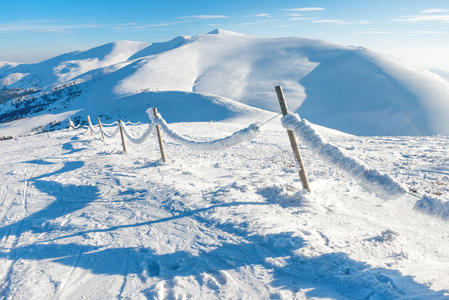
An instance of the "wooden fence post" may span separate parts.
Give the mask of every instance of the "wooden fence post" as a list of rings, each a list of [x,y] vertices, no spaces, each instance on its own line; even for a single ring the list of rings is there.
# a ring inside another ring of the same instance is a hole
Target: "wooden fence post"
[[[164,147],[161,133],[159,125],[156,124],[156,128],[158,139],[161,156],[163,162],[166,162],[166,159]],[[154,117],[157,118],[158,118],[158,115],[157,108],[153,108]]]
[[[89,130],[91,134],[92,136],[93,134],[92,125],[90,117],[90,115],[87,115],[88,123]]]
[[[311,192],[309,184],[302,159],[300,153],[299,148],[294,132],[291,130],[287,130],[291,146],[296,160],[300,168],[299,172],[299,176],[301,180],[302,186],[309,192]],[[288,112],[288,108],[284,96],[281,86],[276,86],[275,88],[282,113],[285,116]]]
[[[74,125],[72,124],[74,124],[72,120],[71,119],[70,117],[68,123],[68,124],[70,128],[75,129]]]
[[[123,151],[126,153],[127,153],[127,149],[126,145],[125,138],[122,125],[122,120],[119,120],[119,126],[121,137],[123,147]]]
[[[102,123],[101,122],[100,117],[97,117],[97,119],[100,130],[101,135],[103,140],[105,139],[103,131]]]

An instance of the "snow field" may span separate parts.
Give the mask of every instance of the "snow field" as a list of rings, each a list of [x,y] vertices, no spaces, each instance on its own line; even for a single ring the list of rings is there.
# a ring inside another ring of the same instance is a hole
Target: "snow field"
[[[401,298],[442,299],[448,296],[449,279],[448,223],[437,217],[413,210],[415,199],[405,195],[385,201],[366,191],[354,180],[315,156],[308,148],[301,148],[313,193],[302,193],[285,131],[268,128],[254,140],[225,149],[211,152],[191,150],[164,136],[169,163],[161,164],[155,136],[140,145],[130,145],[128,154],[122,154],[119,138],[103,140],[85,133],[85,128],[74,131],[65,130],[10,140],[2,142],[0,175],[5,183],[0,190],[1,212],[0,247],[0,295],[7,299],[31,298],[44,299],[102,299],[106,298],[161,299],[181,298],[212,299],[296,298],[381,299]],[[407,138],[374,138],[327,134],[327,138],[343,152],[364,161],[371,167],[389,174],[403,185],[448,199],[447,166],[449,138],[443,137]],[[184,135],[216,139],[233,133],[242,126],[212,122],[169,124]],[[135,137],[142,136],[149,125],[129,125],[126,129]]]

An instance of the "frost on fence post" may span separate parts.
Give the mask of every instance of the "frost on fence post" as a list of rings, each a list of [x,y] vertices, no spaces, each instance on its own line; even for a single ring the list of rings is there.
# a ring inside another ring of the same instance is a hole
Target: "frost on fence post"
[[[161,156],[163,162],[166,162],[166,158],[164,148],[162,137],[159,125],[157,124],[156,123],[156,128],[158,139]],[[157,110],[157,108],[153,108],[153,110],[154,118],[157,119],[159,118]]]
[[[91,121],[90,116],[91,115],[87,115],[89,130],[92,136],[94,134]]]
[[[287,131],[292,149],[294,154],[294,156],[300,168],[299,170],[299,174],[303,188],[304,188],[309,192],[311,191],[309,185],[304,166],[300,153],[297,141],[294,132],[291,130],[287,130]],[[284,96],[281,86],[276,86],[275,88],[282,113],[284,116],[288,113],[288,109]]]
[[[97,119],[101,135],[103,140],[105,139],[104,133],[103,132],[103,127],[101,122],[100,117],[97,117]]]
[[[125,139],[124,133],[123,131],[122,120],[119,120],[119,128],[121,136],[122,143],[123,149],[123,150],[126,154],[127,150]]]
[[[69,118],[68,125],[69,127],[75,130],[76,129],[74,124],[72,120],[70,119],[72,118]]]

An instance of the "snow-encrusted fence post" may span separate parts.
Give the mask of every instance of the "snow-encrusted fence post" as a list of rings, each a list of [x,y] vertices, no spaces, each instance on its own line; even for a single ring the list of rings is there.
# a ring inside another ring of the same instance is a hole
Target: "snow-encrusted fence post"
[[[124,133],[123,131],[122,120],[119,120],[119,124],[118,125],[120,130],[121,138],[122,142],[123,150],[126,154],[127,150],[125,139]]]
[[[75,130],[76,129],[74,124],[72,120],[70,119],[72,118],[69,118],[68,125],[69,127]]]
[[[90,115],[87,115],[89,130],[92,136],[94,134],[93,132],[92,125],[90,117]]]
[[[159,125],[157,124],[156,123],[156,128],[158,139],[161,156],[163,162],[166,162],[166,158],[164,148],[162,137]],[[158,116],[157,108],[153,108],[153,110],[154,118],[156,119],[160,118]]]
[[[101,122],[100,117],[97,117],[98,124],[100,129],[100,133],[102,137],[103,141],[105,139],[103,131],[103,127]]]
[[[311,192],[304,165],[301,157],[297,140],[293,131],[291,130],[287,130],[291,146],[296,160],[300,168],[299,171],[299,176],[301,180],[302,186],[309,192]],[[275,88],[280,106],[283,115],[288,114],[288,109],[281,86],[276,86]]]

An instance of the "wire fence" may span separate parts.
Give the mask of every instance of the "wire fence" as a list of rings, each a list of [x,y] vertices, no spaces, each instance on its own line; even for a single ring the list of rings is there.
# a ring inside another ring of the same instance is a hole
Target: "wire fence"
[[[387,198],[401,194],[409,194],[415,197],[421,197],[416,194],[412,194],[390,176],[375,169],[371,169],[362,162],[346,155],[337,147],[326,142],[312,127],[308,121],[300,118],[297,114],[289,113],[281,87],[277,85],[276,90],[282,113],[282,125],[287,131],[298,168],[301,181],[303,188],[310,192],[309,184],[296,140],[295,133],[305,145],[324,160],[337,167],[353,177],[359,179],[365,187],[379,195]],[[165,133],[169,138],[191,149],[205,151],[220,150],[253,140],[260,134],[262,126],[272,121],[281,114],[276,115],[264,122],[254,123],[223,138],[207,140],[199,140],[183,135],[172,129],[158,112],[156,108],[151,108],[146,111],[150,121],[148,127],[140,137],[133,136],[127,128],[127,125],[140,125],[143,123],[124,122],[120,121],[102,125],[99,117],[97,126],[93,125],[89,115],[87,130],[91,135],[101,134],[102,139],[114,139],[120,133],[124,152],[127,152],[126,141],[135,144],[142,144],[153,135],[157,134],[162,161],[166,160],[161,131]],[[73,129],[78,129],[80,125],[75,126],[70,118],[68,126]],[[115,127],[113,133],[107,133],[104,129],[104,125],[110,128]]]
[[[121,120],[108,124],[102,124],[98,117],[98,125],[93,125],[89,116],[88,119],[87,133],[94,135],[101,134],[103,139],[113,139],[121,132],[123,151],[127,152],[127,142],[134,144],[141,144],[148,140],[151,136],[156,136],[158,127],[171,139],[186,147],[194,150],[207,151],[222,150],[255,139],[261,132],[261,126],[267,122],[254,123],[223,138],[207,140],[198,140],[184,135],[174,130],[170,126],[156,109],[148,109],[147,114],[150,121],[148,126],[144,132],[139,136],[133,135],[127,127],[127,125],[141,125],[144,123],[122,122]],[[354,177],[361,179],[365,186],[369,186],[389,196],[407,192],[405,189],[388,175],[380,173],[379,170],[371,169],[364,164],[346,155],[337,147],[325,142],[321,137],[311,126],[307,120],[301,119],[297,114],[287,113],[282,119],[283,128],[294,132],[306,146],[323,159]],[[161,146],[162,142],[162,137],[158,136],[160,138],[161,156],[165,159],[165,152]],[[71,120],[69,120],[69,126],[74,129],[79,128],[79,125],[75,126]],[[103,126],[108,126],[107,131]],[[277,115],[269,120],[273,120]],[[111,133],[111,129],[115,127]]]
[[[221,150],[227,148],[252,140],[257,137],[260,132],[260,123],[255,123],[251,124],[247,127],[237,131],[227,137],[205,141],[203,140],[198,140],[182,135],[171,128],[159,113],[154,114],[151,108],[147,112],[150,122],[148,127],[140,137],[136,137],[131,134],[126,125],[140,125],[143,123],[124,122],[120,121],[108,124],[102,124],[100,120],[96,126],[92,124],[90,116],[87,117],[88,121],[87,132],[94,135],[102,134],[102,138],[115,138],[119,132],[122,132],[128,141],[134,144],[141,144],[143,143],[156,132],[156,127],[160,127],[171,139],[191,149],[208,151],[215,150]],[[115,130],[111,133],[107,133],[103,127],[105,125],[115,126]],[[79,128],[79,125],[75,126],[71,120],[69,120],[69,127],[73,129]]]

